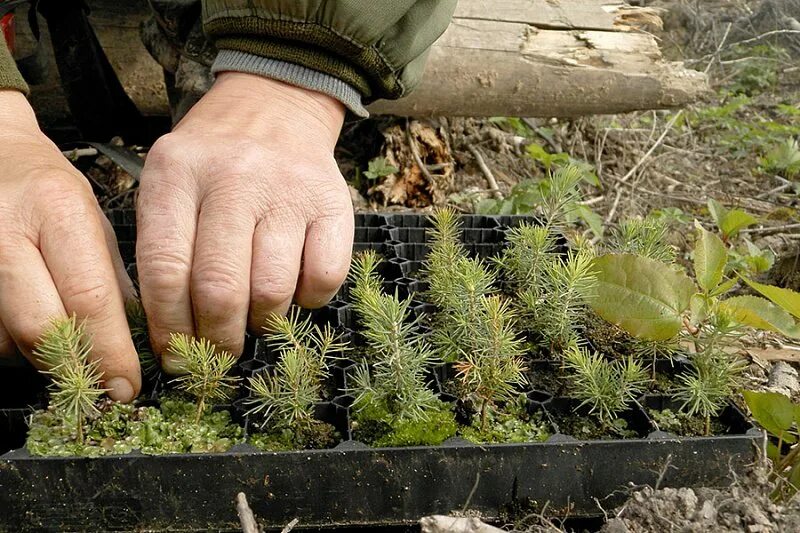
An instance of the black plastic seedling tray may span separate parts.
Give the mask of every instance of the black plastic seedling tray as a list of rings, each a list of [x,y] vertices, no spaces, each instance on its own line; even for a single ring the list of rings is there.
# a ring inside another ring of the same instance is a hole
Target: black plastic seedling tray
[[[244,492],[262,524],[277,529],[297,517],[303,527],[403,525],[415,523],[423,516],[467,509],[492,521],[543,511],[556,516],[596,516],[624,501],[630,488],[644,485],[677,486],[724,486],[731,482],[730,474],[753,462],[762,436],[733,404],[719,417],[727,434],[712,437],[682,438],[657,430],[644,408],[669,406],[664,398],[650,394],[623,417],[635,435],[626,439],[583,441],[559,431],[559,420],[576,408],[574,401],[539,390],[529,390],[529,407],[550,424],[553,436],[543,443],[475,445],[456,438],[435,447],[373,448],[352,439],[347,382],[352,365],[345,360],[336,363],[326,401],[318,407],[318,417],[335,425],[343,439],[335,449],[291,452],[260,452],[245,443],[225,453],[149,456],[138,453],[97,458],[46,458],[30,456],[24,448],[27,413],[42,405],[42,380],[31,368],[0,368],[0,454],[0,531],[124,530],[238,530],[238,519],[233,505],[237,493]],[[363,214],[356,217],[356,249],[377,249],[387,260],[383,268],[386,288],[404,295],[417,295],[424,286],[417,275],[425,253],[426,218],[411,214]],[[525,219],[518,217],[465,216],[464,241],[470,253],[487,257],[503,248],[506,230]],[[330,323],[358,343],[357,326],[345,287],[330,305],[313,313],[314,320]],[[249,342],[238,369],[243,377],[272,367],[276,354],[265,341]],[[133,261],[135,218],[131,211],[110,214],[128,261]],[[247,432],[256,429],[242,409],[243,390],[230,408]],[[448,370],[445,366],[430,373],[434,388]],[[431,307],[421,302],[412,306],[416,313],[428,313]],[[553,362],[538,361],[530,368],[543,370]],[[15,394],[3,393],[14,386]]]

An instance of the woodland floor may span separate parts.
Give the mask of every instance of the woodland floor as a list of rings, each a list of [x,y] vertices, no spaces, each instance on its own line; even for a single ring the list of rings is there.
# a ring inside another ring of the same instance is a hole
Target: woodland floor
[[[776,284],[800,290],[800,178],[772,170],[768,160],[777,147],[800,137],[800,0],[744,1],[676,0],[638,3],[666,8],[665,27],[658,35],[668,55],[709,73],[712,89],[705,100],[681,111],[654,111],[568,120],[497,117],[488,119],[456,118],[416,121],[393,117],[379,117],[346,125],[337,153],[342,173],[350,183],[357,210],[430,210],[434,205],[451,204],[465,212],[486,209],[487,199],[502,198],[510,206],[526,180],[540,180],[545,174],[545,158],[528,156],[529,145],[538,145],[549,154],[562,154],[593,165],[600,185],[585,185],[584,203],[609,232],[621,220],[657,212],[674,223],[673,242],[687,259],[692,231],[684,230],[693,219],[710,222],[706,201],[711,197],[728,207],[740,208],[758,217],[759,223],[746,231],[748,239],[759,248],[773,251],[775,264],[763,277]],[[763,471],[739,479],[730,490],[639,488],[621,509],[609,511],[605,532],[684,531],[800,531],[800,503],[778,508],[769,501]],[[785,392],[800,400],[798,377],[800,346],[776,337],[764,336],[750,339],[752,385]],[[135,198],[135,180],[102,156],[88,170],[101,200],[108,208],[132,206]],[[560,522],[538,519],[517,529],[524,531],[560,531]],[[598,241],[602,232],[580,222],[575,229]],[[423,170],[416,162],[416,155],[426,164]]]

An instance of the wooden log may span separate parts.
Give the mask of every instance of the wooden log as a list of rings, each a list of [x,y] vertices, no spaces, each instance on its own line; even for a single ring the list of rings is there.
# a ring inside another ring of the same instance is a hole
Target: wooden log
[[[597,0],[511,0],[500,2],[484,0],[462,0],[448,29],[432,48],[422,83],[409,97],[396,101],[380,101],[369,107],[372,112],[415,116],[436,115],[553,117],[616,113],[636,110],[680,107],[694,101],[708,89],[703,73],[683,68],[683,64],[664,61],[654,36],[636,28],[641,23],[659,23],[652,10],[632,8],[622,3]]]
[[[618,0],[460,0],[452,24],[431,50],[423,81],[411,96],[397,101],[379,101],[368,107],[373,113],[418,116],[440,115],[549,117],[615,113],[634,110],[678,107],[693,101],[706,90],[704,75],[663,59],[656,39],[640,29],[642,23],[656,23],[651,10],[630,7]],[[101,42],[126,89],[140,108],[148,114],[165,114],[168,110],[161,69],[148,55],[139,38],[139,23],[149,15],[146,0],[90,0],[91,19]],[[34,87],[31,98],[41,117],[55,121],[68,116],[54,65],[49,78],[43,85]],[[22,27],[21,46],[31,44]]]

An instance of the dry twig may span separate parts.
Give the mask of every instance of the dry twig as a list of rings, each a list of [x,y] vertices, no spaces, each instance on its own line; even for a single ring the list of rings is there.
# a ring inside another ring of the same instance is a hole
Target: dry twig
[[[498,199],[502,199],[503,197],[496,180],[493,174],[485,162],[480,152],[476,147],[469,145],[468,148],[475,158],[481,170],[485,176],[488,182],[493,195]]]
[[[260,533],[261,530],[257,523],[254,515],[247,501],[246,496],[243,492],[239,492],[236,497],[236,507],[243,533]]]

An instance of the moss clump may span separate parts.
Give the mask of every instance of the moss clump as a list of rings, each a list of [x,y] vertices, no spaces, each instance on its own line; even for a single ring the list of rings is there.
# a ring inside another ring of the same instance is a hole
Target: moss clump
[[[297,427],[293,429],[286,428],[269,432],[252,434],[247,441],[255,447],[264,451],[287,451],[309,449],[320,449],[331,448],[340,441],[340,437],[333,425],[313,419],[309,424]]]
[[[614,418],[604,425],[596,417],[583,414],[575,413],[571,413],[561,415],[555,417],[554,421],[561,434],[568,435],[580,440],[592,440],[625,439],[638,437],[637,432],[629,428],[626,420],[622,418]]]
[[[198,423],[193,422],[197,407],[191,402],[175,396],[162,397],[160,408],[136,406],[107,401],[99,405],[99,415],[89,420],[85,429],[83,443],[79,440],[73,425],[67,424],[52,408],[36,411],[32,416],[26,447],[32,455],[47,456],[74,456],[93,457],[128,453],[137,449],[146,454],[223,452],[242,440],[242,429],[237,425],[232,423],[228,411],[205,412]]]
[[[661,431],[669,432],[679,436],[689,437],[706,435],[705,420],[700,416],[692,416],[684,412],[671,410],[667,408],[662,410],[650,409],[646,410],[649,416]],[[717,435],[723,434],[727,431],[722,423],[717,419],[711,419],[711,433]]]
[[[385,407],[373,402],[365,402],[362,409],[354,413],[354,438],[372,446],[383,447],[439,445],[447,439],[455,435],[457,431],[457,425],[452,411],[448,405],[443,402],[439,401],[426,410],[426,419],[413,419],[393,417]]]
[[[471,425],[461,428],[460,435],[465,439],[478,444],[541,442],[550,437],[551,433],[549,424],[543,420],[541,412],[530,413],[527,408],[527,402],[524,395],[520,395],[517,401],[509,402],[502,408],[493,408],[488,410],[486,427],[482,430],[479,415],[473,416]]]

